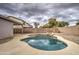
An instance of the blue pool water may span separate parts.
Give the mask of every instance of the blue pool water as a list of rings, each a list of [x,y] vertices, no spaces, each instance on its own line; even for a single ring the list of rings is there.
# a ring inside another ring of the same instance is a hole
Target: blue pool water
[[[60,41],[55,37],[47,35],[38,35],[31,37],[21,40],[24,41],[30,45],[32,47],[37,49],[49,51],[56,50],[60,50],[66,48],[64,47],[68,47],[67,46],[64,42]]]

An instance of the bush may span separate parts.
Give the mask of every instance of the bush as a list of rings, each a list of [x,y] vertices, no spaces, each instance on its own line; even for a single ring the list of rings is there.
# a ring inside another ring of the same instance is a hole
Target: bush
[[[79,21],[75,24],[78,25],[79,25]]]
[[[68,22],[60,21],[56,21],[56,19],[50,18],[49,20],[48,18],[48,23],[41,27],[43,28],[47,28],[60,27],[64,27],[69,25],[69,23]]]

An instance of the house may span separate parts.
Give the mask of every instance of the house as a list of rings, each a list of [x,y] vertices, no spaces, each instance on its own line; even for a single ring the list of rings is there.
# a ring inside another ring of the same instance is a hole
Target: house
[[[25,21],[16,17],[10,16],[6,17],[9,19],[16,20],[14,21],[18,20],[17,21],[19,20],[23,22],[23,25],[18,24],[14,24],[13,29],[14,27],[14,33],[23,33],[24,28],[32,28],[32,26]]]
[[[33,28],[33,26],[28,23],[25,23],[23,26],[23,28]]]
[[[22,20],[14,19],[10,17],[7,17],[0,15],[0,39],[11,38],[13,37],[13,27],[15,24],[19,25],[23,25],[23,21]]]

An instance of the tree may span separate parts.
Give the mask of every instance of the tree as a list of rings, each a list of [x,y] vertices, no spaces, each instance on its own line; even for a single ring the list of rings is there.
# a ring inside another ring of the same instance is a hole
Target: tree
[[[49,28],[49,26],[50,25],[46,24],[40,27],[44,28]]]
[[[53,18],[49,18],[51,19],[48,19],[48,23],[41,27],[43,28],[47,28],[60,27],[64,27],[69,25],[69,23],[64,21],[55,21],[57,20]]]
[[[42,26],[42,28],[51,28],[56,26],[57,24],[57,23],[56,19],[52,18],[50,18],[49,20],[48,18],[48,23]]]
[[[69,23],[67,22],[61,21],[59,22],[58,23],[58,27],[64,27],[69,25]]]
[[[49,28],[56,27],[57,26],[57,22],[56,19],[52,18],[48,19]]]
[[[38,28],[39,23],[38,22],[34,22],[35,29],[36,28]]]
[[[75,24],[78,25],[79,25],[79,21]]]

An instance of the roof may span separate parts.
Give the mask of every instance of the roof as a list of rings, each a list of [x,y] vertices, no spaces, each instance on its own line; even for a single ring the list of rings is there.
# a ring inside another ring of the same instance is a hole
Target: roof
[[[24,22],[20,19],[12,16],[8,16],[7,18],[12,21],[16,23],[17,24],[18,23],[19,24],[23,24]]]
[[[7,16],[0,15],[0,18],[8,21],[12,22],[16,24],[23,24],[23,21],[15,17],[11,16],[5,17]]]
[[[31,27],[32,29],[32,25],[28,24],[29,23],[24,23],[26,24],[22,26],[25,27]]]

